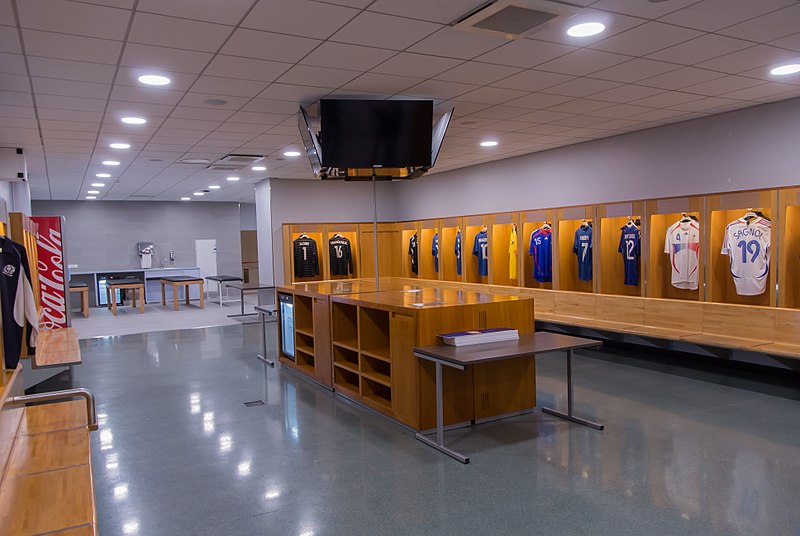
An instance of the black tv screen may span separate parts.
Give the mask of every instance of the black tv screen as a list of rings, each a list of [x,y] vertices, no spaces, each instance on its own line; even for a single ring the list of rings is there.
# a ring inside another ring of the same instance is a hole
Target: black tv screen
[[[346,100],[324,99],[320,102],[322,166],[340,168],[401,167],[418,167],[431,165],[433,102],[428,100]]]

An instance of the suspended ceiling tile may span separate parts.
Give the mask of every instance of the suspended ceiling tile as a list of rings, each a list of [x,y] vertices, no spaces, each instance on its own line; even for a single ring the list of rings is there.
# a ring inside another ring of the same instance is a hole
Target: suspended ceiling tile
[[[521,107],[502,105],[497,105],[481,109],[470,115],[472,117],[487,119],[504,120],[510,120],[515,119],[522,115],[528,113],[531,109]]]
[[[76,111],[98,112],[102,113],[105,107],[106,101],[102,99],[93,99],[51,95],[39,95],[37,98],[37,105],[38,109],[49,108]]]
[[[462,64],[448,71],[441,73],[434,78],[449,81],[484,85],[489,84],[516,74],[520,73],[522,69],[505,66],[470,61]]]
[[[577,80],[574,76],[534,70],[527,70],[520,73],[495,82],[491,86],[530,91],[538,91],[564,83],[573,80]]]
[[[363,71],[368,71],[395,55],[397,51],[371,46],[364,46],[332,42],[325,42],[300,61],[302,64],[323,67]]]
[[[217,55],[212,61],[206,70],[204,74],[209,75],[232,78],[265,82],[271,82],[287,71],[291,66],[291,64],[272,61],[262,60],[232,56]]]
[[[697,67],[731,74],[735,74],[764,66],[770,66],[779,65],[782,61],[795,60],[798,56],[796,52],[763,45],[758,45],[729,54],[698,64]]]
[[[709,112],[709,111],[722,106],[729,106],[733,104],[737,104],[740,102],[735,100],[717,97],[709,97],[682,104],[674,105],[672,109],[688,112]]]
[[[571,114],[584,114],[597,111],[604,108],[608,108],[613,105],[610,102],[587,99],[575,99],[548,108],[548,111],[552,111]]]
[[[415,78],[375,73],[366,73],[344,85],[341,89],[347,91],[352,90],[390,94],[399,93],[423,81],[421,78]]]
[[[107,113],[111,114],[115,114],[120,117],[127,116],[139,116],[143,115],[148,118],[153,118],[157,117],[161,118],[169,116],[173,109],[173,105],[168,105],[149,103],[141,103],[111,100],[108,104]]]
[[[128,86],[115,86],[111,94],[111,99],[119,101],[125,101],[133,103],[138,102],[142,103],[172,105],[178,104],[184,92],[166,89]]]
[[[632,2],[629,0],[600,0],[592,4],[593,9],[602,10],[650,19],[655,19],[697,2],[697,0],[671,0],[668,2]]]
[[[257,123],[242,123],[230,121],[226,121],[215,130],[222,132],[235,132],[252,133],[253,135],[265,133],[270,125],[265,125]]]
[[[477,7],[475,0],[454,0],[440,1],[418,0],[406,0],[402,2],[391,0],[378,0],[369,5],[369,10],[377,12],[444,24],[448,24],[462,17]]]
[[[48,130],[50,129],[42,131],[42,138],[46,140],[63,139],[73,139],[87,141],[94,141],[96,138],[96,132],[89,132],[54,130]]]
[[[681,67],[675,64],[663,62],[640,58],[637,58],[591,74],[592,78],[598,78],[617,82],[630,83],[662,74],[677,70]]]
[[[544,93],[530,93],[506,102],[505,105],[530,109],[542,109],[550,107],[573,100],[573,97],[567,96]]]
[[[0,73],[27,75],[25,64],[24,56],[16,54],[0,53]]]
[[[657,51],[702,36],[701,32],[658,22],[649,22],[599,42],[590,47],[594,49],[617,53],[643,56]]]
[[[373,68],[373,72],[385,74],[391,74],[403,76],[413,76],[423,78],[429,78],[461,64],[462,60],[406,52],[402,52],[387,60],[383,63]]]
[[[793,4],[793,0],[767,0],[730,2],[730,0],[704,0],[662,17],[660,20],[667,23],[712,32],[743,22],[750,19]]]
[[[691,65],[720,56],[751,47],[752,43],[724,36],[711,34],[706,34],[699,37],[656,52],[648,56],[649,58],[686,65]]]
[[[294,84],[321,87],[337,88],[356,78],[360,72],[346,70],[307,66],[303,65],[295,65],[279,78],[278,82],[286,84]]]
[[[240,111],[232,115],[230,121],[263,125],[277,125],[285,116],[277,114],[262,113],[254,112],[244,112]]]
[[[218,95],[192,92],[186,92],[179,104],[183,106],[229,110],[237,110],[247,103],[248,99],[243,97],[227,96],[221,99]]]
[[[630,57],[603,51],[587,49],[580,49],[540,65],[537,68],[541,70],[573,75],[582,76],[608,68],[631,59]]]
[[[115,65],[117,63],[122,46],[122,42],[103,39],[85,37],[33,30],[22,30],[23,38],[27,55]]]
[[[501,88],[489,87],[483,87],[459,96],[459,99],[468,102],[473,102],[489,104],[500,104],[525,96],[526,92]]]
[[[187,129],[191,130],[195,129],[205,131],[211,131],[223,124],[219,121],[209,121],[190,119],[184,119],[171,117],[163,121],[162,128],[170,128]]]
[[[203,75],[200,76],[192,87],[192,91],[200,93],[213,94],[223,96],[228,95],[242,97],[253,97],[262,91],[267,87],[268,83],[260,81],[244,80],[240,79]]]
[[[308,103],[313,102],[323,97],[331,92],[331,88],[326,88],[310,86],[278,83],[273,83],[257,96],[260,98],[275,100],[282,100],[297,103]]]
[[[724,74],[693,67],[685,67],[671,72],[642,80],[638,82],[641,85],[660,88],[677,90],[687,86],[703,82],[724,76]]]
[[[523,68],[530,68],[574,51],[578,47],[528,39],[520,39],[508,42],[499,47],[477,57],[478,61]]]
[[[21,50],[18,32],[16,28],[12,26],[0,26],[0,52],[16,54],[21,54]],[[5,19],[0,19],[1,20],[7,20]]]
[[[28,77],[23,75],[5,74],[0,73],[0,91],[25,92],[31,93],[31,85]]]
[[[769,44],[776,47],[789,49],[800,53],[800,33],[796,33],[789,36],[769,42]]]
[[[25,0],[17,3],[21,26],[25,28],[118,40],[125,35],[131,13],[127,10],[106,7],[62,0]]]
[[[178,106],[171,112],[170,117],[189,119],[196,119],[212,121],[225,121],[233,115],[233,111],[208,108],[201,108],[181,106]]]
[[[258,2],[242,23],[243,27],[256,29],[312,38],[325,39],[329,37],[359,13],[356,9],[305,0],[272,0]]]
[[[405,49],[441,28],[441,25],[400,17],[364,11],[358,15],[329,39],[334,41],[369,46],[373,46],[399,50]]]
[[[454,118],[463,117],[488,107],[489,105],[477,103],[470,103],[462,101],[452,100],[448,101],[443,101],[439,104],[435,104],[434,109],[434,114],[442,114],[453,108],[455,109]]]
[[[36,94],[47,95],[56,95],[82,97],[97,99],[107,99],[111,88],[110,84],[101,84],[86,82],[62,80],[49,78],[32,77],[32,82],[34,90]]]
[[[152,14],[137,11],[128,36],[128,43],[136,43],[164,47],[176,48],[195,51],[216,52],[227,38],[233,31],[233,27],[223,25]],[[189,9],[186,14],[190,14]]]
[[[610,81],[585,78],[578,78],[546,89],[545,93],[568,96],[569,97],[583,97],[618,87],[622,84]]]
[[[445,99],[452,99],[464,94],[472,91],[478,88],[478,86],[467,84],[450,82],[435,80],[427,80],[407,90],[405,94],[414,96],[425,97],[435,97]]]
[[[40,124],[42,129],[65,130],[84,132],[97,132],[100,127],[100,121],[91,122],[77,121],[67,121],[51,120],[41,119]]]
[[[150,69],[161,71],[194,74],[200,73],[212,58],[212,54],[208,53],[129,43],[125,48],[121,62],[122,65],[145,70]]]
[[[620,87],[597,93],[591,96],[594,99],[611,102],[624,103],[656,95],[664,91],[660,89],[628,84]]]
[[[142,12],[148,12],[209,22],[232,25],[236,25],[253,3],[253,0],[226,0],[222,3],[218,0],[191,0],[190,4],[184,0],[138,0],[137,11]]]
[[[28,107],[22,106],[14,106],[4,105],[0,104],[0,117],[23,118],[35,118],[36,116],[34,108],[32,106]]]
[[[775,83],[766,83],[760,85],[742,89],[719,95],[725,98],[762,102],[771,102],[774,97],[799,91],[797,87],[789,84]]]
[[[115,85],[135,87],[150,89],[159,89],[146,86],[138,82],[137,78],[143,74],[149,74],[153,72],[153,69],[120,66],[115,79]],[[198,78],[197,74],[181,73],[172,71],[161,73],[157,71],[157,74],[167,74],[171,81],[168,88],[173,91],[187,91]]]
[[[319,40],[242,28],[238,28],[223,47],[221,53],[232,56],[237,56],[291,63],[295,63],[303,58],[320,44]]]
[[[276,114],[281,114],[283,117],[296,116],[298,109],[298,105],[295,103],[287,101],[260,99],[253,99],[244,106],[241,110]],[[296,123],[296,118],[294,122]]]
[[[581,10],[578,14],[543,26],[528,35],[532,39],[581,47],[587,47],[604,40],[610,39],[619,34],[648,22],[644,19],[620,14],[614,15],[591,8]],[[604,31],[593,36],[577,37],[570,36],[567,32],[570,26],[585,21],[595,21],[602,22],[605,26]]]
[[[444,27],[411,47],[407,51],[412,52],[465,59],[471,59],[509,42],[503,38],[462,31],[448,27]]]
[[[690,93],[695,93],[710,96],[714,96],[764,84],[763,81],[737,76],[727,76],[687,87],[683,90]]]
[[[676,105],[700,99],[701,97],[695,94],[676,91],[669,91],[643,98],[632,102],[635,104],[655,108],[669,108]]]

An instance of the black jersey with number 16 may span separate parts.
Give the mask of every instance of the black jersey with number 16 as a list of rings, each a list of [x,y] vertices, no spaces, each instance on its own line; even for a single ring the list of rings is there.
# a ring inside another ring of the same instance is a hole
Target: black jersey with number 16
[[[330,267],[332,276],[336,276],[349,275],[353,273],[353,263],[350,240],[342,236],[335,236],[329,240]]]

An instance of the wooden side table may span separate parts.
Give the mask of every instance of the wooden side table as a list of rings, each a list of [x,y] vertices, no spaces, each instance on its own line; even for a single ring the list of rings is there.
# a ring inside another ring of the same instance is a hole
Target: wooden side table
[[[75,283],[69,285],[69,292],[72,293],[76,292],[80,293],[81,301],[81,311],[84,317],[87,318],[89,317],[89,302],[88,285],[85,283]]]
[[[139,305],[140,313],[144,313],[145,297],[145,289],[144,284],[141,280],[126,279],[115,281],[111,280],[107,282],[106,288],[108,305],[115,317],[117,314],[117,306],[115,292],[117,290],[132,290],[132,305],[135,309],[137,305],[137,290],[139,294]]]
[[[204,309],[204,280],[200,278],[188,276],[175,276],[160,279],[162,300],[162,305],[166,305],[166,285],[172,286],[173,298],[173,311],[179,311],[179,287],[184,287],[185,291],[185,302],[188,306],[190,302],[190,286],[194,284],[199,285],[200,303],[198,308]]]

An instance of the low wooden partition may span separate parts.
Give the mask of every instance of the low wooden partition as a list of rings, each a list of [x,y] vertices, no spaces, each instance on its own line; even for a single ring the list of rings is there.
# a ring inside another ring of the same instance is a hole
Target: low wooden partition
[[[98,534],[92,475],[91,451],[87,410],[85,401],[70,401],[27,406],[17,403],[12,399],[24,394],[21,364],[10,376],[0,398],[0,533],[10,536],[48,534]]]
[[[419,362],[413,355],[413,347],[437,344],[437,334],[464,330],[497,327],[511,327],[530,334],[534,327],[534,299],[506,293],[480,292],[438,282],[398,278],[383,278],[377,287],[373,280],[352,281],[347,289],[342,282],[294,285],[277,289],[277,293],[293,295],[296,357],[292,360],[281,351],[281,362],[305,374],[350,398],[418,430],[431,428],[435,423],[435,372],[433,364]],[[450,369],[444,370],[444,412],[446,424],[466,422],[529,409],[535,406],[534,363],[527,358],[479,365],[462,372]]]

